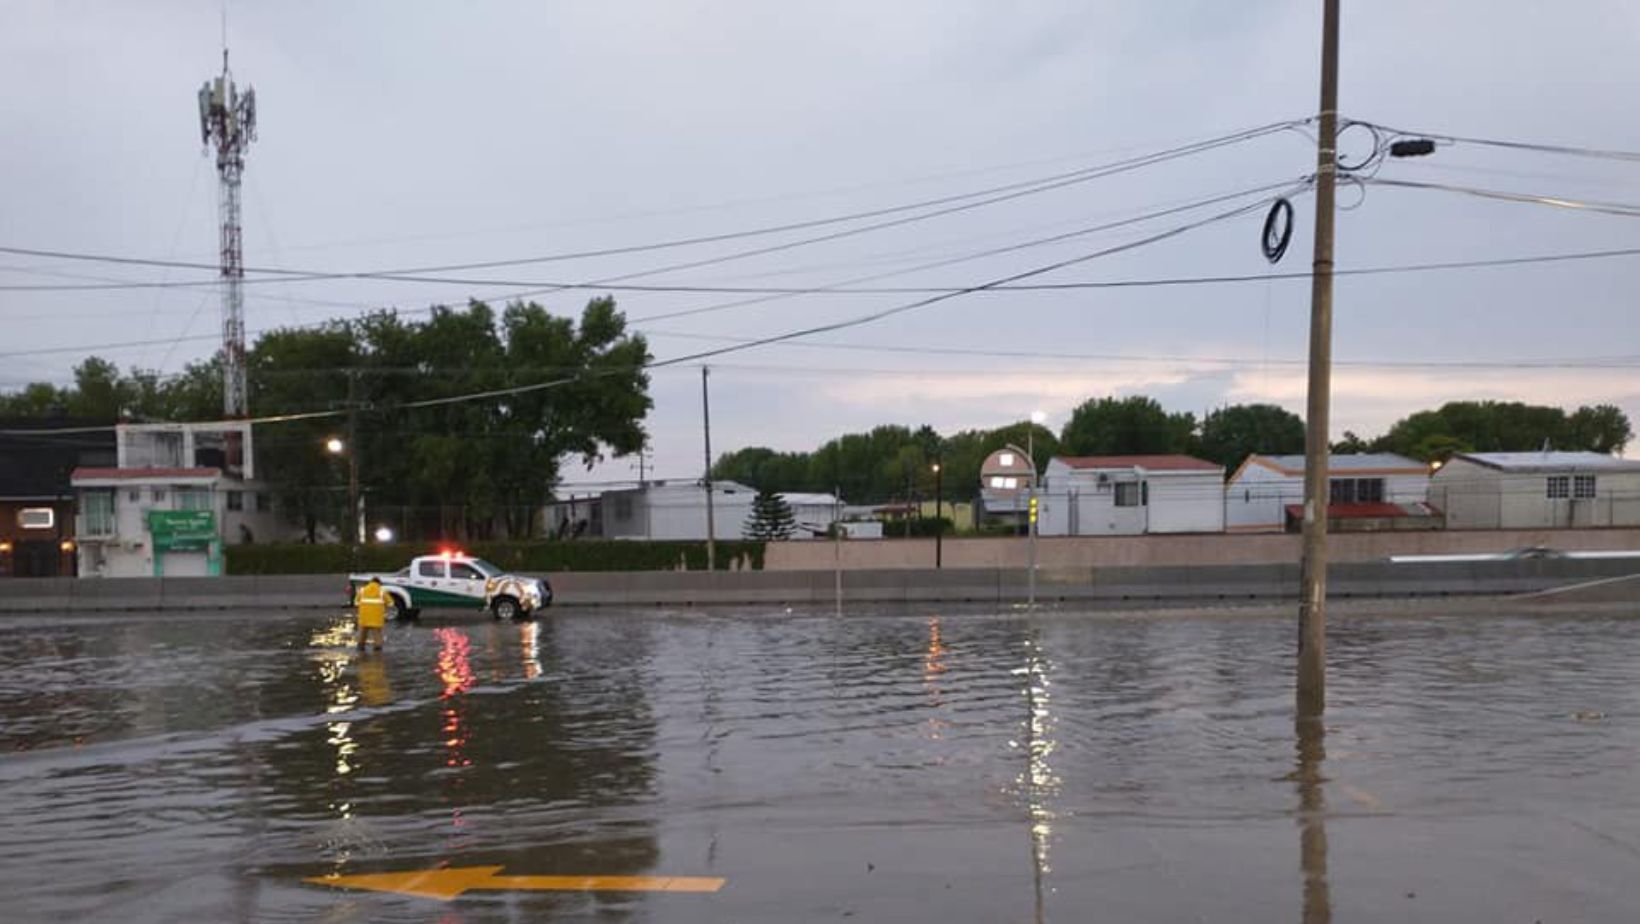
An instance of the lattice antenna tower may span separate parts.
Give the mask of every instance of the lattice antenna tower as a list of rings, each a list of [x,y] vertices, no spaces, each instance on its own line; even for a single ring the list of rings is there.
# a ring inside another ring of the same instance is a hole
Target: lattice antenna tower
[[[230,73],[227,48],[224,42],[222,74],[202,85],[198,97],[202,141],[208,149],[214,148],[219,182],[220,265],[223,302],[221,310],[224,370],[224,413],[227,418],[248,417],[245,333],[242,284],[243,276],[241,205],[241,182],[246,150],[256,136],[256,102],[254,90],[248,87],[241,94]]]

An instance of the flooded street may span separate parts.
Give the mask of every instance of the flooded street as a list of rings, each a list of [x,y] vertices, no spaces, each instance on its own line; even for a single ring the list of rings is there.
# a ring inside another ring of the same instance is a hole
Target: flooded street
[[[1330,707],[1324,729],[1294,730],[1291,686],[1294,627],[1291,616],[1003,613],[932,608],[854,613],[558,611],[539,623],[499,623],[463,613],[431,614],[415,627],[390,626],[384,653],[354,651],[349,618],[274,614],[27,617],[0,622],[0,887],[8,921],[980,921],[1623,921],[1640,903],[1640,621],[1600,616],[1337,616],[1331,627]],[[417,872],[499,866],[421,883],[461,893],[453,901],[307,882],[315,877]],[[599,890],[551,891],[552,875],[723,879],[717,891]]]

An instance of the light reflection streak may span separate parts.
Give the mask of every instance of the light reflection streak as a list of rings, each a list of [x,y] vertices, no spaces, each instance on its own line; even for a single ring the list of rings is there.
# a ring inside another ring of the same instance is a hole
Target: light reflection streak
[[[539,623],[533,620],[520,624],[520,647],[525,680],[537,679],[543,672],[539,648]]]
[[[446,752],[445,767],[456,774],[450,783],[452,807],[452,827],[456,830],[449,849],[458,851],[466,846],[466,820],[463,815],[459,794],[463,784],[463,771],[474,763],[466,752],[471,732],[464,718],[464,704],[462,695],[474,685],[475,678],[471,665],[471,641],[465,633],[454,628],[442,627],[434,631],[440,646],[435,670],[442,685],[441,698],[446,704],[441,713],[443,742]]]
[[[936,616],[928,618],[928,641],[924,657],[923,680],[928,697],[931,711],[927,724],[928,728],[927,737],[931,740],[940,740],[948,723],[939,713],[944,705],[940,678],[948,669],[945,659],[948,650],[943,642],[940,617]]]
[[[1058,748],[1055,732],[1057,722],[1050,708],[1052,662],[1043,654],[1034,633],[1024,641],[1026,664],[1013,672],[1023,678],[1028,711],[1025,727],[1026,772],[1018,779],[1026,799],[1029,820],[1035,901],[1035,920],[1040,924],[1045,920],[1045,886],[1047,877],[1052,873],[1051,850],[1054,815],[1049,803],[1059,792],[1061,781],[1048,760]]]

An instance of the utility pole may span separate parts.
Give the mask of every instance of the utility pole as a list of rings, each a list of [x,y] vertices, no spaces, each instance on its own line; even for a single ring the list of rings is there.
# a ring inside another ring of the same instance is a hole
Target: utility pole
[[[704,481],[706,501],[707,551],[708,572],[715,570],[715,532],[713,492],[711,471],[712,465],[712,456],[710,438],[709,392],[708,387],[709,367],[702,365],[702,386],[705,468]]]
[[[1296,696],[1298,718],[1318,720],[1325,710],[1325,630],[1326,622],[1330,383],[1338,90],[1339,0],[1324,0],[1323,40],[1316,184],[1316,207],[1306,431],[1305,489]]]
[[[242,294],[243,268],[240,192],[245,152],[250,142],[256,138],[256,103],[254,90],[248,87],[241,96],[232,79],[224,36],[223,67],[221,75],[205,83],[197,94],[202,140],[207,146],[214,145],[219,183],[220,276],[223,282],[222,328],[224,369],[224,414],[227,419],[248,417],[245,348],[245,329]]]

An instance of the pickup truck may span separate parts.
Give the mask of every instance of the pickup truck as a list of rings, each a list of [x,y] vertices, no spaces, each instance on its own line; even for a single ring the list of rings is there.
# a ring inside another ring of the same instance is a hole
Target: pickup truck
[[[426,607],[480,608],[489,610],[496,619],[519,619],[549,605],[554,595],[547,580],[509,574],[490,562],[453,552],[416,557],[407,567],[393,573],[357,573],[348,576],[348,601],[351,606],[358,589],[372,578],[380,580],[386,597],[389,614],[396,620],[414,619]]]

